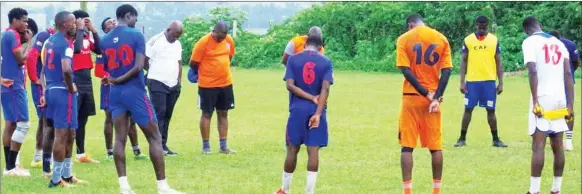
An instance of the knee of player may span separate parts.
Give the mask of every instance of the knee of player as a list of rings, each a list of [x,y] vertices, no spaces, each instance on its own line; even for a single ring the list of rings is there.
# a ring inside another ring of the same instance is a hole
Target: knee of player
[[[21,143],[23,142],[30,127],[30,122],[26,121],[24,122],[17,122],[16,125],[16,129],[13,134],[11,140],[16,142]]]

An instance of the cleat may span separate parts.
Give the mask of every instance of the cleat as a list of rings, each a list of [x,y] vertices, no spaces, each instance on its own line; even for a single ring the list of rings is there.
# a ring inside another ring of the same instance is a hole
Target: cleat
[[[496,147],[500,147],[504,148],[509,147],[500,140],[494,140],[493,142],[493,146]]]
[[[211,154],[213,153],[211,151],[210,148],[203,148],[202,151],[203,154],[208,154],[206,155]]]
[[[52,173],[50,172],[46,173],[48,172],[43,172],[43,178],[46,179],[50,180],[52,175]]]
[[[31,167],[32,168],[42,168],[42,161],[32,161],[30,165]]]
[[[69,178],[62,178],[62,180],[69,184],[88,184],[88,181],[82,180],[77,178],[73,176]]]
[[[540,194],[540,192],[532,193],[528,192],[525,194]]]
[[[76,158],[75,161],[75,162],[79,163],[83,163],[92,164],[100,163],[99,161],[92,159],[87,155],[84,156],[80,158]]]
[[[184,194],[186,193],[180,192],[170,188],[165,188],[167,189],[158,189],[158,194]]]
[[[62,180],[58,183],[53,183],[50,179],[49,182],[48,187],[51,188],[55,187],[68,188],[74,187],[74,186],[69,184]]]
[[[105,159],[105,161],[114,161],[114,156],[112,155],[107,155]]]
[[[564,144],[564,149],[567,151],[573,151],[573,145],[571,140],[568,141],[567,139]]]
[[[30,172],[26,170],[17,168],[15,168],[11,170],[4,170],[3,175],[8,176],[15,176],[26,177],[30,176]]]
[[[148,156],[140,153],[139,155],[135,155],[135,160],[147,160],[150,158]]]
[[[284,191],[281,189],[280,189],[276,192],[272,194],[291,194]]]
[[[168,148],[169,149],[164,150],[164,156],[176,156],[179,154],[175,152],[174,152]]]
[[[229,149],[231,148],[226,147],[225,148],[221,148],[220,151],[220,153],[225,154],[236,154],[236,151]]]
[[[454,143],[454,147],[462,147],[466,146],[466,140],[463,140],[459,139],[455,145]]]

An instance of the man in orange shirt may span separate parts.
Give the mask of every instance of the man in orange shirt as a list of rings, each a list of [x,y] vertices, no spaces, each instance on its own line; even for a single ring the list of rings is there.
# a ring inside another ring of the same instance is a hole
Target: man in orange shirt
[[[227,143],[228,121],[227,116],[228,110],[234,109],[234,95],[232,81],[232,75],[230,71],[231,60],[235,53],[235,47],[234,40],[228,34],[229,29],[226,23],[220,22],[214,26],[213,31],[204,36],[196,42],[192,50],[190,61],[190,65],[195,73],[199,76],[197,81],[199,86],[198,92],[199,96],[199,107],[202,111],[200,123],[200,129],[203,141],[203,146],[202,153],[207,154],[211,153],[209,141],[210,122],[214,111],[216,108],[218,119],[218,127],[220,139],[220,153],[229,154],[235,153],[235,151],[228,148]]]
[[[304,50],[308,35],[312,35],[322,37],[322,31],[319,27],[315,26],[314,26],[309,29],[309,31],[307,35],[299,36],[297,36],[290,40],[287,45],[283,54],[282,61],[282,65],[286,65],[289,56],[291,56]],[[319,50],[319,51],[323,55],[325,50],[322,46]]]
[[[396,64],[401,70],[405,78],[403,85],[403,94],[399,119],[399,142],[401,146],[401,164],[403,180],[404,194],[412,194],[412,172],[413,162],[412,153],[417,144],[419,138],[422,147],[428,147],[432,156],[433,182],[433,194],[440,194],[443,159],[442,155],[441,114],[439,108],[452,68],[450,47],[447,38],[437,31],[424,25],[421,15],[415,14],[407,17],[408,32],[400,36],[397,41],[397,59]]]

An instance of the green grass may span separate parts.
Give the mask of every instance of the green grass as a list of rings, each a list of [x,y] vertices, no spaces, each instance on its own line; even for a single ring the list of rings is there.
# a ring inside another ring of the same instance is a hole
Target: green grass
[[[166,172],[170,186],[188,193],[235,193],[240,194],[271,193],[280,188],[282,167],[284,159],[284,131],[288,114],[288,95],[282,80],[283,70],[254,70],[234,69],[236,108],[230,115],[229,145],[239,152],[235,155],[204,155],[200,154],[201,142],[198,125],[200,113],[197,109],[197,85],[185,82],[171,123],[169,146],[181,155],[166,158]],[[329,105],[330,146],[321,151],[319,176],[316,189],[317,193],[401,193],[400,148],[397,141],[397,124],[401,93],[402,76],[397,74],[344,72],[335,72],[336,84],[332,87]],[[506,149],[493,148],[484,109],[475,110],[468,135],[468,147],[456,148],[452,146],[458,137],[463,107],[463,98],[458,89],[458,77],[453,75],[443,103],[444,159],[443,193],[495,193],[506,194],[525,193],[529,187],[531,140],[526,131],[529,96],[528,80],[523,77],[506,77],[505,92],[498,99],[498,123],[502,140],[510,146]],[[118,184],[114,163],[102,161],[105,155],[103,132],[104,114],[100,111],[97,116],[91,117],[87,129],[87,152],[103,163],[94,165],[74,164],[75,175],[92,183],[88,185],[70,189],[46,189],[47,180],[41,178],[41,169],[30,169],[33,176],[26,178],[2,177],[2,193],[118,193]],[[134,161],[128,147],[128,177],[133,189],[138,193],[154,193],[157,186],[150,161]],[[575,151],[566,153],[566,164],[562,189],[564,193],[581,193],[580,131],[575,131]],[[426,149],[416,149],[414,156],[415,162],[413,178],[415,193],[429,193],[431,189],[430,155]],[[303,193],[305,187],[306,165],[306,152],[302,149],[292,187],[292,193]],[[546,163],[542,180],[542,191],[548,194],[552,183],[552,155],[549,145],[546,150]],[[23,147],[22,162],[28,169],[34,149],[34,132],[30,132]],[[212,122],[211,145],[214,152],[218,151],[218,137],[215,118]],[[147,150],[148,144],[140,134],[141,150]],[[576,98],[576,110],[580,110],[580,91]],[[95,80],[94,92],[98,94],[99,88]],[[580,126],[580,119],[576,119],[576,126]],[[32,124],[38,120],[32,116]],[[94,95],[98,104],[99,95]]]

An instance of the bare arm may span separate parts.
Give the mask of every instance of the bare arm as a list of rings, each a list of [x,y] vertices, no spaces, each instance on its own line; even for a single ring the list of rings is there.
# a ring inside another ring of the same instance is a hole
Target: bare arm
[[[526,64],[528,68],[528,73],[530,88],[532,96],[533,102],[535,104],[539,103],[538,102],[538,98],[537,91],[538,83],[537,72],[536,63],[532,62],[529,62]]]
[[[313,101],[315,97],[312,95],[304,91],[300,88],[295,85],[295,80],[293,79],[287,79],[286,82],[287,90],[293,94],[294,95],[303,98],[307,100]],[[326,103],[321,103],[324,104]]]
[[[198,62],[191,60],[189,64],[190,66],[190,67],[194,68],[198,68],[199,66],[199,62]]]
[[[178,82],[181,86],[182,78],[182,60],[178,60],[178,65],[179,71],[178,78]]]
[[[566,88],[567,99],[568,109],[573,110],[574,92],[574,85],[573,80],[572,73],[570,68],[569,59],[565,58],[564,61],[563,66],[564,64],[564,81]]]
[[[460,79],[461,85],[465,84],[466,80],[466,76],[467,68],[468,55],[467,53],[463,53],[461,57],[460,70]]]
[[[285,66],[289,57],[290,56],[286,53],[283,53],[282,61],[281,61],[284,66]]]
[[[144,67],[145,70],[148,71],[149,71],[149,64],[150,58],[147,56],[145,56]]]
[[[495,57],[496,67],[497,73],[497,77],[499,82],[498,84],[502,86],[503,84],[503,74],[504,74],[502,62],[501,58],[501,54],[496,54]]]
[[[315,113],[315,115],[320,116],[322,113],[324,108],[325,108],[327,100],[328,100],[330,85],[332,84],[328,81],[323,81],[321,90],[318,101],[320,102],[322,102],[317,104],[317,109]]]
[[[575,59],[572,65],[573,65],[574,68],[573,69],[574,72],[570,72],[573,73],[578,69],[580,63],[580,59]]]
[[[44,64],[41,68],[40,78],[39,79],[43,89],[47,89],[45,81],[44,68],[45,70]]]
[[[70,93],[72,93],[76,92],[76,90],[73,84],[73,72],[71,66],[71,59],[66,58],[61,60],[63,75],[64,81],[66,86]]]

